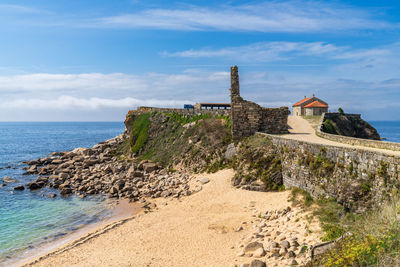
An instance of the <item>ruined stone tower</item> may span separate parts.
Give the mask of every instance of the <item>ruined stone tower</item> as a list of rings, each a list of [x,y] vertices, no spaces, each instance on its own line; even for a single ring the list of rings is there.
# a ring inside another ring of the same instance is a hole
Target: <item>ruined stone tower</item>
[[[238,68],[235,64],[235,66],[231,67],[231,89],[230,87],[231,95],[231,100],[236,96],[240,96],[239,76],[238,73]]]
[[[250,136],[257,132],[263,132],[276,134],[279,133],[287,133],[288,131],[287,119],[290,112],[287,107],[277,108],[264,108],[253,102],[244,100],[240,95],[240,91],[238,69],[237,65],[236,66],[231,67],[231,86],[230,90],[231,94],[231,131],[233,140],[238,140],[244,137]]]

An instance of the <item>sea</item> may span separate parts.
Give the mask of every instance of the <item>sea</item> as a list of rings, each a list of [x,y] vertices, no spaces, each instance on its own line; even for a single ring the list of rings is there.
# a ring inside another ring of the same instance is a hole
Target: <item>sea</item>
[[[37,177],[33,175],[23,175],[25,165],[23,161],[36,159],[48,155],[53,152],[73,150],[78,147],[91,147],[99,142],[115,137],[123,132],[124,128],[123,122],[0,122],[0,181],[7,176],[20,181],[0,188],[0,266],[7,266],[11,262],[24,257],[41,245],[52,242],[77,230],[86,225],[104,220],[111,216],[109,202],[105,201],[105,197],[100,196],[88,197],[83,199],[73,196],[65,198],[58,196],[52,200],[45,195],[52,192],[59,194],[56,190],[47,188],[35,191],[13,191],[13,187],[19,184],[25,184]],[[400,121],[369,121],[387,141],[400,142]]]
[[[26,257],[30,252],[47,243],[52,242],[89,224],[96,223],[111,216],[110,202],[101,196],[88,197],[83,199],[73,196],[64,198],[59,196],[57,190],[46,188],[34,191],[27,190],[14,192],[13,187],[19,184],[24,184],[38,177],[33,175],[23,175],[25,165],[23,161],[36,159],[57,151],[68,151],[78,147],[91,147],[96,144],[121,134],[124,130],[123,122],[0,122],[0,186],[5,175],[19,181],[0,188],[0,266],[7,266],[19,259]],[[50,193],[56,193],[57,197],[53,199],[46,197]]]

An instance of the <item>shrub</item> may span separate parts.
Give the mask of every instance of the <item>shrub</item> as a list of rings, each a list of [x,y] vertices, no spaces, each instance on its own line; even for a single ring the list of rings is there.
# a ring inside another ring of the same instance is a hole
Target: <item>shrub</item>
[[[400,260],[400,223],[398,218],[400,213],[400,200],[396,198],[379,209],[374,210],[361,215],[354,215],[348,214],[339,219],[337,223],[330,225],[339,226],[346,231],[340,231],[332,236],[332,239],[344,232],[350,232],[352,235],[346,237],[336,244],[335,248],[325,254],[314,262],[314,266],[399,266]],[[332,232],[329,227],[324,229]]]
[[[327,133],[333,134],[337,134],[337,132],[332,122],[330,121],[332,120],[326,119],[323,123],[323,131]]]
[[[344,115],[344,111],[340,106],[338,109],[339,114]]]

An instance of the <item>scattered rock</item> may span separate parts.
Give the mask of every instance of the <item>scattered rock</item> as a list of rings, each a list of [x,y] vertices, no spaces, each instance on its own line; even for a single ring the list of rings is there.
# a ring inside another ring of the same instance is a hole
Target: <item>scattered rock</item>
[[[262,261],[258,260],[253,260],[250,265],[250,267],[266,267],[266,263]]]
[[[290,248],[290,243],[288,241],[284,240],[281,242],[282,247],[287,248],[287,249]]]
[[[13,179],[13,178],[6,176],[3,178],[3,182],[6,183],[15,183],[20,182],[16,179]]]
[[[291,258],[295,258],[296,256],[295,252],[293,251],[289,251],[288,253],[288,257]]]
[[[253,254],[254,257],[259,258],[265,256],[265,252],[263,248],[259,248],[255,250]]]
[[[33,190],[39,189],[43,186],[41,186],[37,183],[35,182],[31,182],[26,185],[28,189]]]
[[[246,254],[251,252],[252,253],[258,249],[261,248],[264,250],[263,244],[255,241],[250,243],[245,246],[244,251]]]
[[[71,194],[72,194],[72,190],[70,188],[64,187],[66,188],[63,188],[60,192],[61,195],[65,196]]]
[[[210,181],[209,178],[201,178],[199,181],[203,184],[205,184],[209,182]]]
[[[22,191],[26,188],[22,185],[19,185],[15,187],[14,186],[14,190],[18,191]]]
[[[232,144],[229,144],[227,148],[225,153],[225,157],[226,159],[230,159],[234,157],[237,153],[237,150],[234,144],[235,143],[230,143]]]

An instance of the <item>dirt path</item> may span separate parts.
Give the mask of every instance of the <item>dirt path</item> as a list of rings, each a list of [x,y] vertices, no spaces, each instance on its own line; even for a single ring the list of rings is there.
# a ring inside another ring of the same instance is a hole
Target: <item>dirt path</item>
[[[233,264],[247,263],[252,259],[238,256],[238,245],[246,235],[255,230],[254,225],[260,221],[255,215],[260,211],[269,211],[274,212],[278,209],[285,209],[288,205],[288,192],[258,192],[242,190],[233,188],[230,183],[234,170],[224,170],[212,175],[207,175],[211,182],[203,185],[203,190],[182,200],[168,200],[167,206],[165,200],[158,201],[156,210],[147,214],[142,214],[113,227],[108,226],[95,232],[79,241],[57,250],[51,255],[45,257],[32,265],[37,266],[201,266],[234,266]],[[292,227],[301,242],[310,242],[317,239],[316,234],[303,236],[297,232],[306,231],[306,223],[301,224],[302,220],[293,221]],[[287,222],[271,221],[275,228],[268,228],[272,233],[282,228],[290,228]],[[239,226],[244,227],[242,231],[236,232]],[[268,258],[263,259],[268,262]]]
[[[345,144],[325,139],[320,137],[316,135],[314,129],[307,120],[299,116],[289,116],[288,119],[289,130],[290,134],[281,135],[284,138],[315,143],[319,144],[336,146],[340,147],[357,148],[375,152],[378,152],[391,155],[400,156],[400,151],[397,151],[382,149],[368,147]]]

